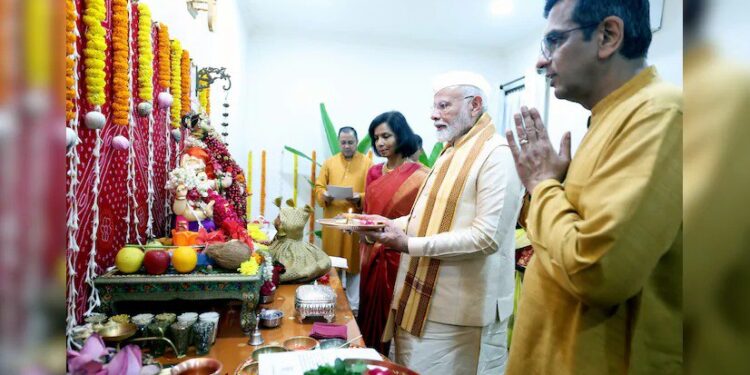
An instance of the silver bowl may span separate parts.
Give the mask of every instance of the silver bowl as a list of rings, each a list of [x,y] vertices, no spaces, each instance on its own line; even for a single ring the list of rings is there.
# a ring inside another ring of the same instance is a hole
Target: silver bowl
[[[260,320],[260,326],[268,328],[274,328],[278,327],[281,323],[282,319],[284,315],[282,311],[273,309],[265,309],[261,311],[259,316]]]
[[[171,375],[187,375],[191,374],[210,375],[222,375],[223,365],[217,359],[203,357],[204,358],[196,358],[187,360],[179,364],[171,369]]]
[[[262,304],[269,304],[273,302],[275,298],[275,293],[270,294],[272,295],[264,295],[260,296],[260,300],[259,303]]]

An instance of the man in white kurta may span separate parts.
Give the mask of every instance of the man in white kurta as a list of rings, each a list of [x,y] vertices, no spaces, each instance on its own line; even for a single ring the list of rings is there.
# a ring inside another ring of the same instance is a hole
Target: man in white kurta
[[[520,208],[523,189],[515,170],[511,153],[504,139],[496,131],[489,115],[485,113],[488,85],[481,76],[466,72],[446,74],[436,79],[433,118],[439,139],[447,144],[421,190],[410,215],[388,222],[384,233],[366,233],[402,252],[389,322],[383,340],[394,338],[396,361],[418,372],[428,374],[502,374],[507,357],[507,322],[512,312],[514,287],[514,229]]]

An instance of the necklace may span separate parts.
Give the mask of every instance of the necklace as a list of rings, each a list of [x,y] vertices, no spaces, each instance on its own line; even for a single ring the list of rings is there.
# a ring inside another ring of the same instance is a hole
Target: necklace
[[[383,163],[382,170],[382,174],[384,175],[391,172],[394,168],[392,169],[387,167],[387,163]]]
[[[406,159],[402,159],[395,164],[397,165],[392,168],[388,168],[388,162],[383,163],[382,170],[383,175],[387,174],[396,169],[400,166],[404,164],[405,160]]]

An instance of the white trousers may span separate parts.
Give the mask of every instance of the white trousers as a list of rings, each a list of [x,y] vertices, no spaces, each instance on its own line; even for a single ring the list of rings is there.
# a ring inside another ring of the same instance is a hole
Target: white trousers
[[[351,310],[359,310],[360,283],[360,273],[353,274],[340,270],[339,274],[342,281],[342,285],[345,289],[345,292],[350,305]]]
[[[422,338],[414,336],[398,327],[394,338],[396,362],[422,374],[491,374],[495,375],[504,374],[508,355],[507,340],[507,328],[508,320],[497,321],[484,327],[472,327],[449,325],[435,322],[427,321]]]

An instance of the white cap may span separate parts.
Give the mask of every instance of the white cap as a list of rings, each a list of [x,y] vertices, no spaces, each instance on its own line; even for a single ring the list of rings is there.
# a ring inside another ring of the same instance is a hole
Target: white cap
[[[460,85],[467,85],[476,87],[482,90],[488,96],[491,92],[490,85],[484,77],[479,74],[467,71],[450,71],[436,76],[433,80],[433,93],[437,93],[442,90],[448,87]]]

